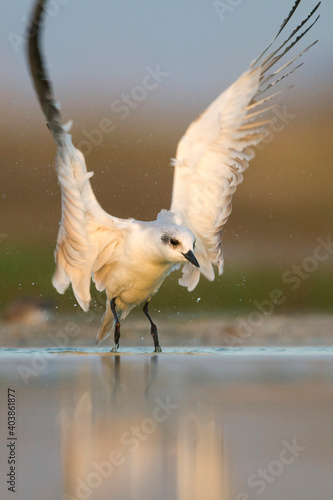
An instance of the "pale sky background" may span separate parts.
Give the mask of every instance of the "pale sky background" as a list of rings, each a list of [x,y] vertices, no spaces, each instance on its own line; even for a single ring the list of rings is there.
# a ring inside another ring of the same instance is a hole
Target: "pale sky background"
[[[230,10],[218,13],[212,0],[158,0],[127,1],[101,0],[88,1],[80,0],[49,0],[50,15],[46,19],[43,44],[57,99],[61,100],[64,109],[69,113],[72,105],[85,103],[87,114],[96,105],[102,107],[109,104],[112,99],[140,84],[145,74],[147,65],[154,67],[159,64],[161,69],[169,73],[157,90],[150,93],[149,99],[160,108],[181,103],[187,108],[206,105],[241,74],[275,34],[293,4],[293,0],[226,0],[220,4],[229,5]],[[23,109],[32,116],[39,114],[26,66],[23,38],[26,27],[26,19],[31,12],[32,0],[22,0],[15,2],[7,0],[0,19],[1,47],[1,84],[3,105]],[[297,86],[297,96],[305,95],[308,101],[315,101],[316,105],[332,103],[333,93],[333,38],[332,33],[333,11],[333,1],[323,0],[320,10],[321,19],[301,43],[299,49],[318,38],[320,42],[305,56],[305,67],[298,71],[291,82]],[[295,27],[310,11],[317,2],[310,0],[303,0],[294,17],[290,27]]]

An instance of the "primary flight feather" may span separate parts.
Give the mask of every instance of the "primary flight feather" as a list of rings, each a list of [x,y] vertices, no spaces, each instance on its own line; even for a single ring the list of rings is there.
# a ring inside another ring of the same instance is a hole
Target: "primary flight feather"
[[[143,311],[149,319],[156,353],[161,351],[156,327],[149,315],[148,304],[168,274],[183,265],[183,276],[178,282],[190,291],[196,287],[202,274],[209,280],[214,280],[214,265],[222,275],[223,267],[222,230],[231,212],[232,195],[243,178],[242,174],[254,156],[254,148],[267,136],[268,112],[276,106],[269,102],[283,90],[268,92],[301,65],[292,66],[315,42],[308,46],[297,55],[278,67],[279,60],[308,32],[318,19],[315,15],[320,1],[310,13],[272,53],[265,55],[285,28],[301,2],[297,0],[272,41],[243,74],[226,90],[190,125],[179,143],[173,164],[175,169],[171,208],[160,212],[155,221],[147,222],[114,217],[105,212],[96,200],[89,180],[93,173],[87,171],[84,156],[73,144],[70,133],[70,123],[62,125],[61,117],[45,67],[40,47],[40,29],[46,0],[37,0],[28,32],[28,54],[30,71],[38,98],[57,147],[56,168],[62,196],[62,215],[55,253],[56,269],[52,282],[59,293],[64,293],[71,283],[76,298],[83,310],[88,311],[90,300],[90,282],[92,278],[98,291],[106,291],[106,309],[97,338],[99,342],[108,336],[114,325],[114,352],[119,348],[120,322],[137,304],[144,303]]]

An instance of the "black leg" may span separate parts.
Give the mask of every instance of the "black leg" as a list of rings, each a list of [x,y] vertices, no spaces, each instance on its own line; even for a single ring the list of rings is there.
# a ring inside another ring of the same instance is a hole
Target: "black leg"
[[[155,348],[154,352],[162,352],[162,350],[159,344],[157,328],[155,324],[153,322],[149,314],[148,309],[149,300],[147,300],[143,308],[143,311],[144,313],[147,317],[151,325],[151,334],[153,338],[154,342],[154,346]]]
[[[111,351],[112,352],[117,352],[118,348],[119,348],[120,330],[120,324],[116,311],[116,304],[115,306],[116,297],[110,301],[111,312],[112,311],[114,318],[115,322],[114,339],[115,344]]]

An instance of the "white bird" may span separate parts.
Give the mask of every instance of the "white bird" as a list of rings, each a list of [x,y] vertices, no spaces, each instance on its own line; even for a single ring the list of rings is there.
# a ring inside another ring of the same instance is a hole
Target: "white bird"
[[[160,212],[155,221],[145,222],[132,219],[120,219],[106,213],[97,202],[89,180],[94,172],[87,172],[84,156],[73,144],[69,132],[70,124],[62,125],[60,112],[53,95],[52,87],[45,70],[40,48],[40,27],[46,0],[37,0],[28,32],[28,49],[31,76],[43,111],[57,147],[56,168],[62,196],[62,216],[55,253],[56,269],[52,282],[59,293],[63,294],[71,282],[76,299],[84,311],[88,311],[90,300],[90,282],[92,278],[98,291],[106,291],[107,300],[101,328],[96,339],[100,342],[108,336],[114,324],[114,353],[119,348],[120,319],[124,319],[134,306],[144,302],[143,310],[150,322],[156,352],[161,352],[156,326],[149,316],[148,303],[157,292],[166,276],[183,264],[182,277],[178,283],[191,291],[197,286],[201,273],[210,281],[214,280],[214,265],[221,276],[223,270],[222,230],[231,211],[232,195],[243,178],[242,174],[254,156],[253,148],[265,138],[270,121],[266,114],[276,106],[266,103],[283,91],[263,94],[301,65],[286,70],[312,46],[315,42],[277,69],[270,70],[311,28],[319,18],[312,19],[319,6],[320,1],[310,13],[274,51],[265,55],[284,29],[300,4],[301,0],[296,1],[272,42],[238,79],[226,90],[190,125],[178,144],[176,156],[173,162],[175,168],[171,208]]]

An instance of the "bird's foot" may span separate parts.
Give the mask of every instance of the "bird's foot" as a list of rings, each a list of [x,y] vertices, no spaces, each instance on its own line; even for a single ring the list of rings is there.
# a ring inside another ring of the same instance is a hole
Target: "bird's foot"
[[[110,352],[117,353],[118,351],[119,345],[117,346],[118,345],[114,345],[111,350]]]
[[[160,346],[158,346],[160,345],[156,346],[154,352],[158,352],[156,353],[162,352],[162,350]]]

